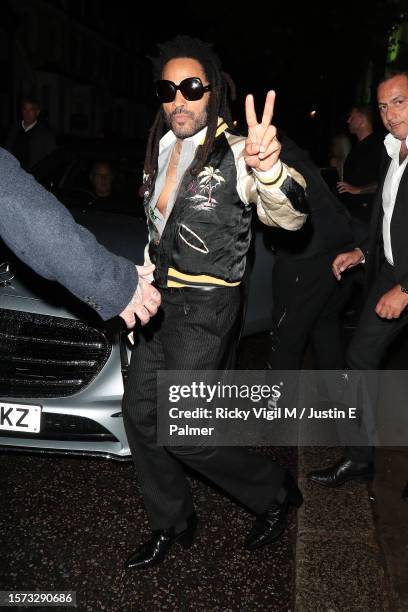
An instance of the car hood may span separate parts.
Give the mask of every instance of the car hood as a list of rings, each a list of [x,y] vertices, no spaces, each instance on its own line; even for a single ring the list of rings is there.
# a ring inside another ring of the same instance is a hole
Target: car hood
[[[64,302],[57,297],[65,291],[55,283],[47,283],[45,280],[40,283],[42,288],[35,289],[29,281],[18,278],[19,271],[13,271],[13,265],[11,262],[11,270],[17,275],[5,286],[0,287],[0,308],[11,310],[15,310],[66,318],[78,318],[78,314],[66,307]],[[44,291],[44,285],[48,285],[48,290]],[[68,301],[72,303],[72,298]],[[47,298],[53,294],[53,297]]]

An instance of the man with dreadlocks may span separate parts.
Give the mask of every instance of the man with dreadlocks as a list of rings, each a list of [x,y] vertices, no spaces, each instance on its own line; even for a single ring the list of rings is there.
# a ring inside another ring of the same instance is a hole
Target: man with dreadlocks
[[[161,562],[175,542],[187,547],[191,545],[197,524],[190,488],[181,462],[208,478],[251,510],[258,517],[246,540],[246,549],[254,550],[277,539],[285,529],[290,506],[301,506],[302,496],[289,472],[272,460],[239,448],[223,447],[164,447],[156,445],[156,374],[158,370],[213,370],[233,367],[232,356],[240,325],[241,295],[240,286],[250,241],[250,227],[253,204],[261,221],[267,225],[296,230],[305,223],[305,181],[300,174],[279,160],[280,147],[272,121],[275,94],[271,90],[267,95],[261,123],[257,121],[252,95],[246,98],[248,139],[233,134],[225,81],[219,60],[208,44],[185,36],[181,36],[161,47],[161,54],[155,62],[157,95],[162,105],[150,133],[145,164],[145,202],[150,238],[145,260],[156,265],[154,280],[162,295],[162,308],[155,322],[139,334],[132,358],[123,409],[124,421],[152,531],[151,538],[130,556],[124,567],[145,568]]]

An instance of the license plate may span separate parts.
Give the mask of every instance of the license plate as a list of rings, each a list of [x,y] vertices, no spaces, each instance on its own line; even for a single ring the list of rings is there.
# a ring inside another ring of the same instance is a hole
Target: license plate
[[[35,433],[40,433],[41,410],[41,406],[33,405],[6,403],[0,401],[0,430]]]

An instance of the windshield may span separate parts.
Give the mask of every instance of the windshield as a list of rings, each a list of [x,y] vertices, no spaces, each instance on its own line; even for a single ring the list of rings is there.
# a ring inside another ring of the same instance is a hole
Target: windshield
[[[76,147],[66,147],[59,149],[43,160],[33,170],[34,177],[49,190],[70,209],[79,209],[85,211],[102,211],[130,215],[142,218],[144,214],[140,192],[142,181],[143,155],[141,146],[135,148],[129,147],[131,153],[105,144],[86,148]]]

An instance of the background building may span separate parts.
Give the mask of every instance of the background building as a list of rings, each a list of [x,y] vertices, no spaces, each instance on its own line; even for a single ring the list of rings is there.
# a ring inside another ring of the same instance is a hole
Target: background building
[[[1,83],[0,97],[1,105],[0,124],[3,134],[19,113],[19,101],[22,95],[34,95],[39,99],[46,119],[51,127],[60,135],[85,136],[111,135],[131,138],[144,136],[149,122],[146,88],[149,81],[149,69],[146,59],[140,54],[132,23],[126,23],[114,3],[97,0],[5,0],[0,11],[2,15],[0,30],[0,66],[5,77]]]

